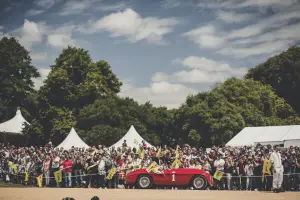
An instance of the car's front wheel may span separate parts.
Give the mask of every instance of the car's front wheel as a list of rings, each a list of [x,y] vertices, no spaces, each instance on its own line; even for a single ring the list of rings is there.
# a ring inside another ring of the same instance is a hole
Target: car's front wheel
[[[205,178],[203,176],[197,175],[196,177],[195,175],[191,181],[191,184],[194,189],[199,190],[205,190],[207,187],[207,182]]]
[[[152,186],[153,182],[151,176],[147,175],[140,175],[138,178],[137,183],[137,187],[141,189],[150,189]]]

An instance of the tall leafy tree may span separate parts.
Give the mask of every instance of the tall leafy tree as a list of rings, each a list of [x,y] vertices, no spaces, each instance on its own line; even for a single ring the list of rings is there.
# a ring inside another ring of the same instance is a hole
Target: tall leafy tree
[[[242,129],[246,126],[261,126],[294,124],[296,122],[300,122],[298,117],[294,116],[295,112],[282,98],[278,97],[271,87],[250,79],[240,79],[232,78],[225,81],[224,83],[217,86],[211,91],[207,92],[203,92],[193,96],[188,97],[185,104],[176,111],[175,118],[177,124],[180,124],[178,132],[182,133],[175,135],[179,142],[188,142],[197,145],[210,146],[213,144],[223,145]]]
[[[13,116],[18,106],[22,107],[24,104],[27,98],[34,90],[34,83],[32,79],[40,76],[37,68],[32,65],[30,56],[28,51],[13,37],[9,38],[4,36],[0,41],[0,121],[4,121]]]
[[[140,105],[132,99],[128,98],[121,98],[117,96],[112,96],[112,97],[95,101],[94,103],[83,108],[78,117],[77,127],[82,136],[89,142],[92,144],[103,144],[109,146],[113,144],[121,138],[128,130],[131,125],[134,125],[137,131],[142,137],[153,145],[159,145],[162,133],[168,131],[168,127],[169,115],[167,109],[163,107],[157,108],[153,107],[150,103]]]
[[[111,70],[110,65],[105,61],[93,62],[88,52],[84,49],[72,47],[68,47],[62,51],[56,60],[54,65],[51,66],[51,71],[47,78],[35,97],[38,104],[36,107],[37,112],[35,112],[36,116],[34,118],[39,126],[33,127],[31,133],[33,136],[37,135],[45,141],[51,138],[55,144],[56,143],[62,140],[71,127],[76,125],[76,117],[84,106],[91,104],[96,100],[106,98],[119,92],[122,84]]]
[[[290,104],[299,114],[300,112],[300,92],[299,94],[300,88],[300,46],[292,46],[286,51],[269,59],[265,62],[249,70],[245,77],[254,79],[263,83],[271,85],[275,90],[278,95],[286,100],[286,102]]]

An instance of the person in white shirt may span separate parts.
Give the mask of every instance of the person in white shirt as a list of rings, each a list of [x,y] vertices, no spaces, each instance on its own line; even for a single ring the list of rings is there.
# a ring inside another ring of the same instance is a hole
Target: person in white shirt
[[[218,154],[217,158],[214,162],[214,166],[216,169],[217,170],[223,172],[224,172],[224,170],[225,160],[221,158],[222,154]]]
[[[253,177],[252,177],[254,173],[253,174],[254,169],[254,165],[251,157],[250,157],[245,167],[246,175],[247,176],[246,183],[246,190],[250,190],[251,191],[253,189],[252,186],[253,181]]]
[[[277,193],[281,192],[280,191],[283,180],[283,167],[282,163],[281,154],[280,154],[278,146],[275,146],[274,151],[271,153],[270,160],[273,166],[273,191]]]
[[[98,163],[98,170],[99,174],[98,179],[100,188],[103,188],[104,190],[105,186],[105,179],[106,175],[105,166],[105,162],[103,158],[104,157],[100,157],[97,163]]]
[[[225,172],[224,171],[225,160],[221,158],[222,154],[218,153],[217,159],[214,162],[214,167],[216,168],[216,172],[217,171]],[[224,189],[224,184],[225,182],[223,177],[220,181],[216,180],[217,185],[218,189]]]

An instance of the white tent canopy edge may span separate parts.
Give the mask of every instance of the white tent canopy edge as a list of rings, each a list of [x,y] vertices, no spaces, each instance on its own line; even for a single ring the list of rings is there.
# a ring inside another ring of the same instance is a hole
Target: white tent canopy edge
[[[86,149],[90,147],[84,142],[82,140],[78,135],[73,127],[72,126],[71,130],[67,136],[56,148],[60,148],[62,147],[67,150],[71,149],[73,147],[81,148],[85,148]]]
[[[10,133],[15,134],[22,134],[22,131],[24,127],[24,123],[30,125],[24,118],[19,108],[18,108],[16,112],[16,115],[11,119],[7,121],[0,124],[0,132]]]
[[[270,144],[271,145],[285,145],[283,146],[292,145],[299,145],[300,137],[300,125],[286,125],[284,126],[273,126],[251,127],[246,127],[242,130],[225,145],[228,146],[254,146],[258,144],[258,143],[264,145]]]
[[[153,147],[153,145],[152,145],[146,141],[140,136],[132,124],[131,126],[127,133],[117,142],[109,147],[110,148],[114,147],[117,148],[122,146],[124,140],[126,140],[127,146],[132,147],[137,147],[138,145],[139,143],[140,145],[143,139],[148,147]]]

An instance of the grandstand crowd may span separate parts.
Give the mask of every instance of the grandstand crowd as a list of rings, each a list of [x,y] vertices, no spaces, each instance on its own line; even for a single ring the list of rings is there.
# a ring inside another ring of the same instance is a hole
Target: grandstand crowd
[[[0,144],[0,179],[8,183],[16,183],[31,186],[35,186],[39,185],[37,177],[42,174],[42,181],[40,187],[67,187],[120,188],[127,187],[124,184],[124,179],[127,173],[140,168],[147,168],[152,162],[156,162],[160,166],[162,170],[173,168],[195,168],[204,170],[213,175],[217,171],[225,172],[220,180],[215,180],[215,185],[209,189],[228,190],[248,190],[267,191],[272,189],[272,165],[270,164],[269,157],[273,150],[272,145],[264,146],[258,145],[255,147],[218,147],[214,146],[209,149],[191,147],[187,144],[173,149],[168,147],[148,147],[144,141],[135,147],[128,147],[125,140],[123,146],[109,149],[101,145],[95,146],[88,149],[78,148],[74,147],[68,150],[54,148],[51,142],[44,146],[36,147],[18,147],[11,145]],[[300,191],[300,148],[291,146],[288,148],[280,148],[282,163],[284,168],[283,189],[286,191]],[[61,172],[61,181],[57,181],[55,174],[57,171]],[[113,169],[117,169],[110,178],[108,178],[109,172]],[[180,161],[174,165],[176,159]]]

